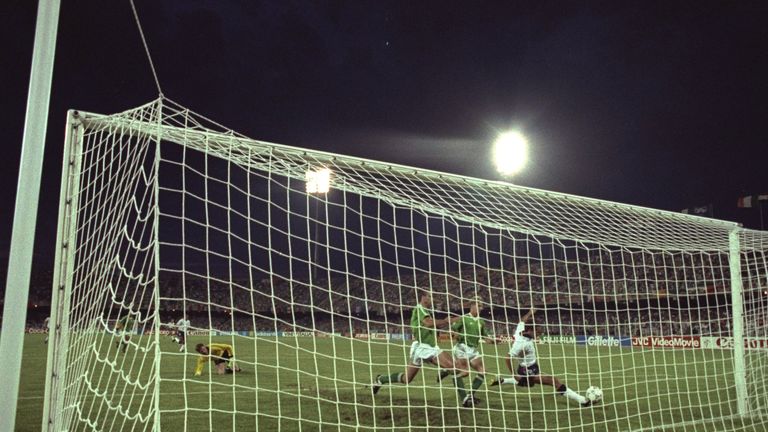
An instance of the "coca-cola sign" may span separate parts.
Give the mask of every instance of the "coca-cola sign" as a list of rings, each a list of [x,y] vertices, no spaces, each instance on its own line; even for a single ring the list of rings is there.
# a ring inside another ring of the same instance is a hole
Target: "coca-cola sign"
[[[712,349],[734,349],[734,339],[731,337],[701,337],[703,348]],[[768,349],[768,338],[762,338],[748,337],[744,339],[744,349]]]

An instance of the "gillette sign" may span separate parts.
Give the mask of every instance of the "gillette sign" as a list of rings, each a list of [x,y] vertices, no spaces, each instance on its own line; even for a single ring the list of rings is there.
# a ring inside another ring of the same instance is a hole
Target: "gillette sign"
[[[630,337],[622,336],[603,336],[598,335],[594,336],[576,336],[576,344],[580,345],[595,346],[620,347],[628,347],[632,346],[632,340]]]

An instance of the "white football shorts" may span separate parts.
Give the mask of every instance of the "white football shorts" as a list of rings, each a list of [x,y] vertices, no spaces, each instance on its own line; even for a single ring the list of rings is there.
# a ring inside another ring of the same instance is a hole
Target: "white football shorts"
[[[422,366],[424,360],[430,361],[432,359],[437,357],[442,351],[439,347],[435,347],[418,341],[414,341],[411,346],[409,357],[412,365]]]

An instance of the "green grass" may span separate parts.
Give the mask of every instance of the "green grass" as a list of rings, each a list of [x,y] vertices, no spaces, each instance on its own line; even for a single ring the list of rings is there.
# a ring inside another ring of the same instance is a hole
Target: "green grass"
[[[551,387],[520,388],[515,386],[481,387],[482,405],[473,409],[461,408],[452,383],[435,384],[436,369],[428,365],[411,385],[385,386],[374,399],[365,385],[377,374],[399,372],[406,361],[407,343],[387,343],[331,338],[234,338],[237,354],[245,371],[237,375],[209,376],[207,365],[203,377],[192,377],[196,355],[176,353],[176,345],[163,336],[159,404],[162,429],[175,432],[208,430],[267,431],[433,431],[498,431],[566,430],[583,431],[660,430],[660,426],[731,416],[736,412],[735,389],[729,377],[732,362],[729,351],[672,349],[662,350],[539,345],[541,371],[555,375],[580,393],[592,384],[605,390],[604,404],[586,409],[554,393]],[[145,413],[155,401],[132,392],[117,377],[120,372],[146,383],[155,359],[130,347],[126,355],[116,353],[113,340],[105,337],[98,347],[99,355],[115,361],[116,371],[92,360],[95,356],[86,352],[80,366],[71,370],[88,377],[105,396],[100,398],[87,391],[79,407],[103,430],[152,430],[138,421],[126,420],[112,411],[104,401],[109,399],[133,412]],[[43,403],[46,348],[40,335],[28,335],[25,341],[23,371],[17,417],[17,431],[40,430]],[[730,418],[667,429],[680,431],[765,430],[765,424]],[[484,346],[488,382],[499,373],[507,374],[503,359],[507,346]],[[193,337],[188,340],[188,348],[208,338]],[[82,423],[69,430],[90,430]],[[216,337],[214,341],[231,342],[231,337]],[[133,338],[143,344],[148,339]]]

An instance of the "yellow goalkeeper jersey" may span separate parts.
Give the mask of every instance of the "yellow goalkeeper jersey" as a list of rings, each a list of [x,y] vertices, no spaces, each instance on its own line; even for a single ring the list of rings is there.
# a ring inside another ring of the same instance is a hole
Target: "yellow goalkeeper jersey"
[[[229,358],[234,357],[234,351],[232,346],[227,344],[211,343],[208,347],[209,355],[201,355],[198,357],[196,369],[194,374],[201,374],[205,364],[207,362],[212,358],[223,358],[225,353],[226,353]]]

